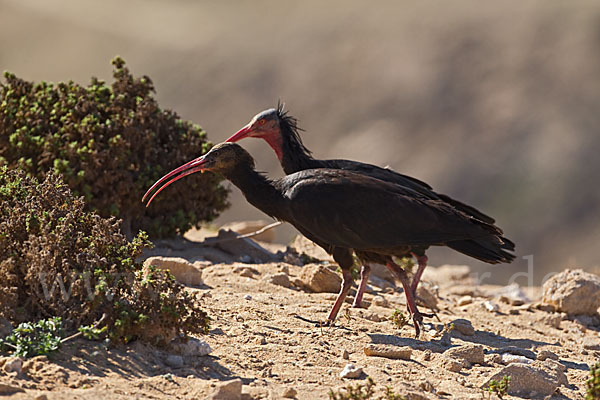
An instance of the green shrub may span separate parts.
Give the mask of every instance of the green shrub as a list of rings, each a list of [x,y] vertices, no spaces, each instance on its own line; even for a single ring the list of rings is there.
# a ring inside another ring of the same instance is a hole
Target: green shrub
[[[146,209],[140,199],[149,186],[170,170],[208,151],[211,146],[204,131],[198,126],[181,120],[174,112],[161,109],[153,97],[154,87],[151,80],[146,76],[135,79],[118,56],[114,61],[114,82],[109,86],[94,77],[86,88],[71,81],[55,84],[43,82],[35,84],[21,79],[10,73],[4,72],[6,83],[0,83],[0,165],[5,164],[12,168],[19,167],[41,180],[50,172],[60,173],[76,196],[84,196],[87,209],[95,211],[102,217],[115,216],[122,219],[122,230],[131,239],[135,231],[146,230],[152,238],[173,236],[177,232],[183,232],[202,221],[211,220],[227,207],[227,191],[219,185],[220,178],[214,174],[194,174],[181,183],[168,187],[172,194],[158,197],[151,208]]]
[[[600,362],[593,365],[595,366],[590,367],[590,379],[586,383],[586,395],[585,400],[600,400]]]
[[[0,350],[7,351],[11,351],[13,356],[22,357],[31,357],[39,355],[47,355],[57,350],[61,342],[62,330],[62,322],[60,317],[56,317],[45,320],[41,320],[34,323],[26,322],[21,324],[13,330],[11,334],[5,338],[0,338]]]
[[[135,261],[144,247],[151,244],[142,232],[131,243],[121,234],[115,218],[105,219],[93,212],[85,211],[82,198],[74,198],[69,188],[57,175],[49,174],[42,183],[20,171],[0,167],[0,315],[15,324],[56,316],[62,317],[64,329],[75,331],[81,326],[93,324],[105,315],[108,336],[114,341],[127,341],[136,338],[155,343],[165,343],[178,333],[202,333],[208,330],[208,317],[200,308],[197,301],[167,272],[144,267]]]

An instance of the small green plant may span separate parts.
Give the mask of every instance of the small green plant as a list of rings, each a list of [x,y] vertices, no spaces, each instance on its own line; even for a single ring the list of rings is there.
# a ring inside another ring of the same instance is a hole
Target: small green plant
[[[348,385],[337,391],[330,390],[328,394],[330,400],[367,400],[371,399],[384,400],[406,400],[403,396],[395,393],[391,387],[387,386],[385,387],[383,395],[374,398],[376,392],[375,388],[376,384],[372,378],[368,377],[365,384]]]
[[[600,400],[600,361],[594,365],[594,366],[590,367],[590,379],[586,383],[586,395],[585,400]]]
[[[55,351],[59,348],[63,334],[62,325],[62,321],[60,317],[55,317],[48,319],[40,320],[36,322],[25,322],[20,324],[5,338],[0,340],[0,350],[9,352],[18,357],[33,357],[39,355],[47,355]]]
[[[400,310],[396,309],[392,315],[392,323],[399,329],[400,329],[408,323],[408,319],[406,317]]]
[[[491,394],[495,394],[501,399],[507,394],[508,388],[512,377],[504,375],[501,381],[491,380],[489,381],[487,386],[483,389]]]
[[[410,274],[412,274],[415,264],[415,263],[412,257],[403,257],[397,260],[397,264],[406,272]]]
[[[79,326],[78,330],[83,336],[84,337],[89,340],[96,340],[100,339],[107,331],[108,329],[107,325],[100,328],[96,327],[93,325],[89,325],[87,326]]]

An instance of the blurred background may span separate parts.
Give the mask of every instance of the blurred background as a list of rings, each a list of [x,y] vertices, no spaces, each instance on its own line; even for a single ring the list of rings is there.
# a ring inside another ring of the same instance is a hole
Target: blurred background
[[[465,263],[492,273],[488,281],[506,281],[513,273],[528,271],[528,262],[521,257],[533,255],[533,281],[538,282],[548,273],[576,266],[594,271],[600,261],[600,1],[407,2],[311,1],[293,3],[280,1],[218,2],[183,0],[74,0],[0,0],[0,67],[28,80],[72,80],[86,85],[92,75],[111,82],[111,58],[120,54],[136,76],[149,75],[156,86],[158,103],[203,126],[214,144],[227,138],[260,111],[274,106],[280,98],[305,130],[303,140],[318,158],[345,158],[380,164],[429,182],[435,189],[475,206],[495,217],[507,236],[517,242],[518,258],[511,266],[490,267],[443,248],[430,252],[430,264]],[[259,168],[274,177],[283,175],[273,152],[263,141],[247,140],[240,143],[255,156]],[[232,206],[216,223],[265,217],[246,203],[235,187],[231,198]],[[280,229],[279,240],[285,242],[293,236],[292,228]]]

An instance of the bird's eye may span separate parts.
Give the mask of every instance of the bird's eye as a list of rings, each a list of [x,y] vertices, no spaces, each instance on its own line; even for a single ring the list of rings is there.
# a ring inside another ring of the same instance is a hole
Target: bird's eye
[[[258,124],[262,126],[263,125],[267,122],[263,119],[259,119],[261,120],[258,120]]]

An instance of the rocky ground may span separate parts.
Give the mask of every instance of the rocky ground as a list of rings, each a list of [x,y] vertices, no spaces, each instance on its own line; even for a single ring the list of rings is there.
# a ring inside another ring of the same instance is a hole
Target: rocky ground
[[[600,277],[574,271],[562,274],[541,287],[474,285],[468,266],[428,267],[419,294],[423,302],[422,309],[433,308],[440,319],[426,319],[426,331],[416,340],[411,324],[399,327],[393,317],[395,310],[406,311],[404,296],[384,268],[375,269],[362,309],[344,307],[334,328],[317,326],[313,321],[323,321],[334,301],[340,280],[324,255],[304,240],[296,240],[293,249],[247,239],[231,240],[235,234],[222,231],[217,239],[204,232],[190,232],[184,240],[160,243],[148,256],[158,256],[151,263],[169,269],[201,297],[212,319],[210,334],[163,350],[138,343],[115,348],[100,342],[76,340],[64,345],[56,355],[25,360],[0,358],[0,393],[16,399],[164,399],[271,399],[284,398],[313,399],[328,398],[328,391],[340,392],[345,385],[365,385],[369,376],[375,382],[375,399],[383,396],[387,386],[407,399],[476,399],[489,397],[481,388],[491,380],[512,376],[507,398],[530,397],[561,399],[583,399],[590,365],[600,359],[600,319],[589,310],[599,303]],[[261,239],[270,240],[268,231]]]

